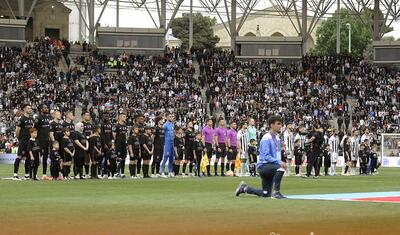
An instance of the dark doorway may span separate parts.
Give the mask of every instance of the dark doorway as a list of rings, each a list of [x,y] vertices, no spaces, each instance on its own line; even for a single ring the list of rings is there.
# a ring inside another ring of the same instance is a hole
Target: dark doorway
[[[45,28],[45,36],[47,36],[53,39],[59,39],[60,37],[60,30],[55,28]]]

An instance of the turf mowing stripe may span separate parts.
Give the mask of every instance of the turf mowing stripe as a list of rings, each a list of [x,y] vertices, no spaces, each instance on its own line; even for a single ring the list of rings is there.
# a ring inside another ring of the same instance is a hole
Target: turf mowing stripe
[[[366,198],[390,197],[400,196],[400,192],[367,192],[365,193],[352,193],[332,194],[325,194],[305,195],[293,195],[287,197],[290,199],[301,199],[322,200],[348,200]]]

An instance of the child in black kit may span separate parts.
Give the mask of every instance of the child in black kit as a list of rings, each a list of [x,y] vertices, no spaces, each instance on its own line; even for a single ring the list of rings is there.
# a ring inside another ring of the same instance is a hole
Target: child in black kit
[[[250,140],[250,144],[248,147],[249,163],[249,172],[251,176],[256,177],[256,172],[257,154],[258,156],[256,142],[255,138]]]
[[[30,178],[36,181],[38,180],[37,176],[37,172],[39,167],[40,161],[41,152],[41,148],[37,139],[38,132],[36,128],[31,128],[29,132],[31,137],[28,142],[28,146],[27,146],[29,157],[31,161],[31,165],[29,170],[30,174]]]
[[[62,179],[59,174],[60,170],[60,163],[61,157],[59,151],[59,145],[58,141],[54,141],[52,144],[52,149],[50,153],[51,166],[50,164],[50,166],[51,176],[53,180],[60,180]]]
[[[298,138],[295,142],[294,152],[295,162],[295,172],[296,176],[300,176],[300,168],[302,164],[303,160],[303,155],[304,151],[301,147],[301,140],[299,139]]]
[[[328,171],[331,166],[331,159],[330,152],[330,148],[329,144],[325,144],[324,147],[323,153],[324,163],[324,168],[325,176],[328,176]]]
[[[196,171],[195,172],[198,177],[201,177],[200,173],[201,167],[200,168],[201,161],[205,147],[203,143],[202,142],[202,136],[200,132],[197,132],[195,136],[194,147],[193,151],[194,157],[196,163],[194,166],[196,167]]]

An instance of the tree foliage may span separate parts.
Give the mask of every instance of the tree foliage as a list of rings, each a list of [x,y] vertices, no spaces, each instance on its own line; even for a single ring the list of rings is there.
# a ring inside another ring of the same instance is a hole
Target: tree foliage
[[[340,39],[341,43],[340,50],[343,53],[348,52],[348,48],[349,32],[347,24],[351,24],[351,52],[353,56],[362,57],[367,47],[372,43],[373,25],[373,21],[371,17],[371,10],[368,10],[361,19],[353,12],[347,9],[341,9],[341,22]],[[311,52],[315,54],[336,54],[336,24],[337,16],[335,13],[332,17],[322,22],[321,26],[317,29],[316,36],[317,36],[316,45]],[[384,34],[391,31],[391,29],[382,24]]]
[[[211,17],[205,16],[199,13],[193,14],[193,49],[210,48],[214,48],[219,41],[218,37],[214,35],[212,27],[217,23],[216,19]],[[171,25],[171,28],[174,36],[178,38],[182,41],[182,49],[187,50],[189,46],[189,14],[186,14],[182,17],[174,19]]]

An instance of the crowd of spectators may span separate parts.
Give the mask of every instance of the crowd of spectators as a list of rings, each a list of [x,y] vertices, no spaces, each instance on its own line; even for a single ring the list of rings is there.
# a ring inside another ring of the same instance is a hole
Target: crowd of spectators
[[[69,67],[67,71],[56,72],[56,67],[62,55],[60,47],[56,47],[50,39],[42,39],[23,49],[0,47],[0,95],[1,125],[1,132],[7,134],[7,130],[14,130],[21,103],[31,103],[34,108],[43,103],[47,104],[51,110],[72,110],[79,104],[84,109],[89,109],[95,118],[105,110],[117,113],[121,110],[128,111],[128,126],[133,124],[134,116],[138,113],[144,114],[149,123],[154,123],[155,116],[166,111],[174,111],[178,125],[184,125],[189,120],[196,120],[196,126],[202,126],[209,115],[223,115],[227,121],[254,118],[259,129],[263,129],[264,120],[272,113],[280,114],[286,122],[290,122],[297,126],[303,125],[308,128],[317,125],[327,129],[333,125],[331,121],[336,118],[340,130],[355,128],[371,127],[372,133],[399,132],[400,73],[390,69],[376,67],[365,61],[342,55],[328,56],[305,56],[300,63],[281,64],[274,61],[241,61],[236,59],[231,52],[218,50],[212,51],[205,50],[188,53],[182,52],[178,49],[167,49],[164,56],[147,56],[122,54],[113,56],[100,55],[87,44],[83,47],[88,54],[77,58],[77,65]],[[200,77],[195,76],[194,60],[198,60]],[[350,108],[349,99],[354,100],[352,110],[352,126],[350,126]],[[86,79],[80,79],[84,73]]]

